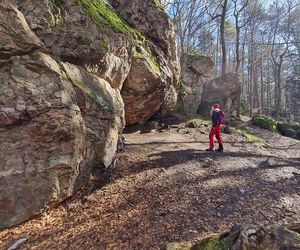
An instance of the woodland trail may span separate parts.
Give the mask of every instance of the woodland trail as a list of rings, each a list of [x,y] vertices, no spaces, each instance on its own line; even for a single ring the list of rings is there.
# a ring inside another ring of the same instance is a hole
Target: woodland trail
[[[225,153],[205,152],[208,142],[208,132],[197,129],[175,128],[163,132],[139,133],[125,134],[126,144],[125,151],[118,154],[114,164],[105,175],[105,180],[94,179],[78,194],[57,207],[44,213],[39,217],[14,228],[0,231],[0,249],[5,249],[16,239],[26,237],[27,241],[21,249],[160,249],[169,242],[192,241],[215,232],[226,230],[236,224],[247,223],[272,223],[289,224],[300,223],[300,142],[256,128],[248,128],[252,134],[263,139],[258,142],[251,142],[240,134],[224,134]]]

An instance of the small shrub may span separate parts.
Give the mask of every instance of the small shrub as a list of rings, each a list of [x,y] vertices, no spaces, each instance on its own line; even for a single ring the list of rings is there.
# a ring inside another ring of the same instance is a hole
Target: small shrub
[[[265,116],[256,116],[252,118],[252,124],[254,125],[270,131],[275,132],[276,130],[276,123],[272,118]]]

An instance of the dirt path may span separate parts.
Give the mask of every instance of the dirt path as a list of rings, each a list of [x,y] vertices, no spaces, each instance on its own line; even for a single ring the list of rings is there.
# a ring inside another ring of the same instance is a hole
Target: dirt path
[[[159,249],[169,242],[180,241],[193,241],[200,237],[229,228],[237,223],[279,223],[283,224],[300,223],[300,142],[251,127],[251,133],[264,139],[259,143],[253,143],[238,134],[232,135],[224,135],[225,153],[205,152],[208,143],[207,132],[201,133],[196,129],[175,129],[161,133],[139,134],[126,134],[126,150],[118,155],[107,184],[102,188],[88,194],[98,180],[93,181],[79,194],[58,207],[37,218],[15,228],[0,232],[0,249],[4,249],[15,240],[26,236],[27,240],[22,249]],[[268,151],[261,145],[267,145]]]

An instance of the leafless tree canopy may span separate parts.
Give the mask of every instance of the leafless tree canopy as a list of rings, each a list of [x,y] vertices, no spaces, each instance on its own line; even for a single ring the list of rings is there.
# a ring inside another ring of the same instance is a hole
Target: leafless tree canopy
[[[239,110],[246,111],[251,115],[255,113],[262,113],[275,116],[276,118],[283,117],[292,120],[295,97],[295,92],[299,92],[300,70],[300,0],[274,0],[270,1],[256,0],[167,0],[161,2],[175,24],[177,34],[178,50],[184,68],[184,54],[203,53],[211,56],[216,63],[215,77],[231,72],[240,73],[242,91]]]

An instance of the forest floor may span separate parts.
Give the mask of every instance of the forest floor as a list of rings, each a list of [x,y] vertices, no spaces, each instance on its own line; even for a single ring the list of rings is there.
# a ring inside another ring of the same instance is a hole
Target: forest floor
[[[194,241],[202,237],[229,229],[235,224],[254,223],[270,223],[291,224],[300,223],[300,142],[257,128],[249,128],[247,132],[260,138],[254,142],[237,133],[223,135],[225,151],[221,153],[204,151],[208,146],[208,128],[185,128],[180,125],[165,131],[142,134],[138,132],[125,135],[126,149],[118,154],[114,163],[101,180],[95,178],[75,196],[38,217],[19,226],[0,232],[0,249],[7,249],[16,239],[27,238],[21,249],[159,249],[171,242]]]

